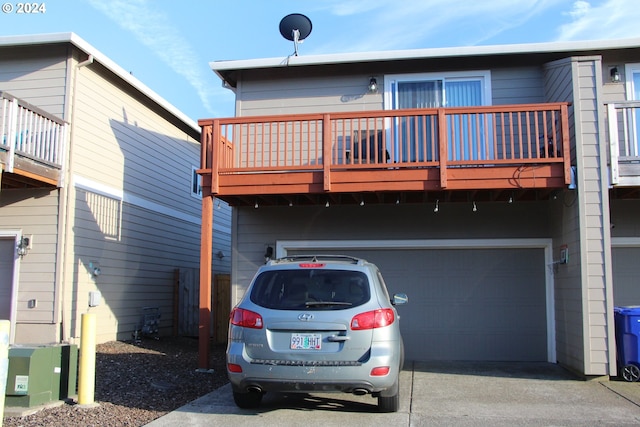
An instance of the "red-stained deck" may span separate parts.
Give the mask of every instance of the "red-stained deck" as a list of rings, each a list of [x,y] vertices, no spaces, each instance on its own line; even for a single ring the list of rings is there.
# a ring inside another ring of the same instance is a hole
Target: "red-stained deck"
[[[323,203],[327,200],[348,202],[361,200],[365,196],[379,202],[420,197],[426,193],[454,190],[505,192],[517,190],[562,188],[569,184],[571,178],[568,118],[568,103],[546,103],[476,107],[398,110],[251,117],[199,120],[202,128],[202,159],[200,173],[203,178],[203,194],[214,195],[234,205],[312,203]]]

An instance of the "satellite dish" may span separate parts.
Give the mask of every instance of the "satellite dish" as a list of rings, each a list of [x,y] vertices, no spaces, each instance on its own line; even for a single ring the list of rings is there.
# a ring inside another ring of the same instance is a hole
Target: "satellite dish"
[[[295,56],[298,56],[298,43],[302,42],[307,37],[308,37],[312,30],[312,24],[309,18],[304,15],[297,13],[286,15],[280,22],[279,27],[281,35],[286,39],[294,42]]]

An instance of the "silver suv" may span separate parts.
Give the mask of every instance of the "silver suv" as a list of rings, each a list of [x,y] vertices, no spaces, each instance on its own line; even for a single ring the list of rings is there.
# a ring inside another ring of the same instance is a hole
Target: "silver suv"
[[[399,405],[399,373],[402,369],[404,356],[403,345],[399,327],[399,317],[394,306],[408,301],[406,294],[397,294],[390,298],[381,274],[375,265],[359,258],[330,255],[290,256],[270,261],[259,269],[241,302],[231,311],[227,355],[227,368],[235,402],[241,409],[258,407],[265,392],[344,392],[358,395],[369,394],[378,399],[378,409],[383,412],[396,412]]]

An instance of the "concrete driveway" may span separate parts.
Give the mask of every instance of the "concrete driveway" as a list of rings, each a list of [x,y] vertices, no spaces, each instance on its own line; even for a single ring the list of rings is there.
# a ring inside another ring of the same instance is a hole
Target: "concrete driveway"
[[[392,426],[587,426],[635,426],[640,425],[640,383],[629,383],[622,381],[585,381],[578,379],[557,365],[541,363],[417,362],[406,364],[401,376],[401,407],[397,413],[383,414],[376,412],[376,399],[366,396],[355,396],[344,394],[293,394],[289,395],[267,394],[258,410],[241,410],[235,406],[229,384],[149,424],[154,427],[185,426],[294,426]]]

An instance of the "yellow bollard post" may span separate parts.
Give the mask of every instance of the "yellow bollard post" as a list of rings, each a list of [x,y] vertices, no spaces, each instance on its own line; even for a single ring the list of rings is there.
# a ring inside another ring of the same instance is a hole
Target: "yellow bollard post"
[[[8,350],[9,344],[10,324],[10,320],[0,320],[0,427],[1,427],[3,423],[5,400],[6,386],[8,374]]]
[[[81,315],[81,331],[80,354],[78,384],[78,404],[85,407],[99,406],[94,402],[95,386],[96,348],[96,317],[94,313],[86,313]]]

